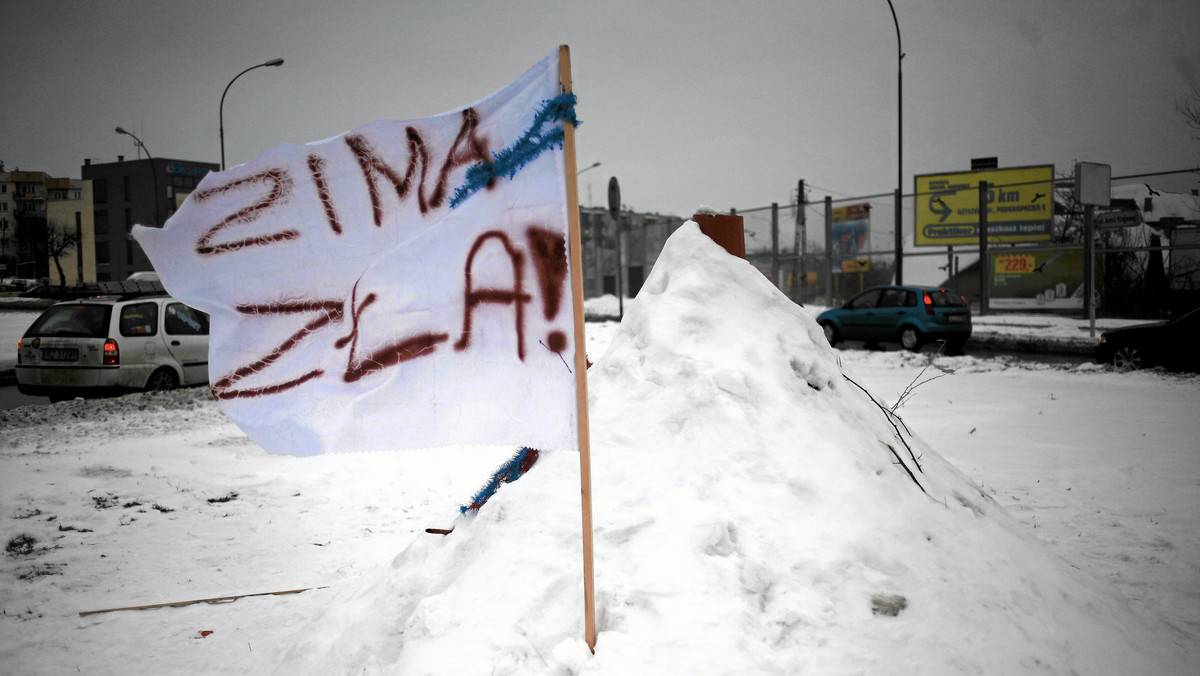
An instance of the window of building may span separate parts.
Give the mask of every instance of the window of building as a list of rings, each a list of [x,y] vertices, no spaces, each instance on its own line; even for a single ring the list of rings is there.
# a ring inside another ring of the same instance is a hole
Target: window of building
[[[108,210],[96,210],[93,215],[93,230],[95,235],[107,235],[109,231],[108,218]]]
[[[629,288],[623,292],[627,295],[635,297],[640,290],[644,282],[644,274],[642,266],[631,266],[627,269]]]
[[[104,204],[108,202],[107,180],[102,178],[93,179],[93,202],[96,204]]]
[[[101,242],[96,242],[95,261],[97,265],[108,265],[110,262],[110,247],[108,241],[99,241]]]
[[[129,201],[132,199],[131,194],[131,181],[129,175],[125,175],[123,178],[123,197],[125,201]]]

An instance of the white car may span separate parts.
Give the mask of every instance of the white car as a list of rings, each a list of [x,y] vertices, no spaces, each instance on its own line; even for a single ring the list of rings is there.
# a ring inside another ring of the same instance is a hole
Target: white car
[[[47,309],[30,327],[18,343],[17,383],[20,393],[36,396],[47,396],[56,401],[82,396],[110,394],[136,390],[170,389],[178,386],[208,383],[208,347],[209,317],[205,314],[167,295],[139,296],[126,295],[94,298],[59,303]]]

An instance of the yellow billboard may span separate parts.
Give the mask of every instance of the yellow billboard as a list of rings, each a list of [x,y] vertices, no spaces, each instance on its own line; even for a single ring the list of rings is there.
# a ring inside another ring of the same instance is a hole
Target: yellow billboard
[[[989,242],[1022,242],[1047,241],[1051,239],[1053,210],[1053,164],[1025,167],[915,176],[915,244],[941,246],[979,243],[979,182],[987,182],[986,202]]]

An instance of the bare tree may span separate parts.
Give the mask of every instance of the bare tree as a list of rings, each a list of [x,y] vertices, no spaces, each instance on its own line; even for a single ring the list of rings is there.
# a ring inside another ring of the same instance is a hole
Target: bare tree
[[[1200,90],[1193,86],[1192,94],[1182,101],[1176,102],[1176,108],[1185,119],[1188,126],[1199,134],[1192,137],[1200,141]]]
[[[60,285],[65,285],[65,276],[60,259],[79,244],[79,238],[70,228],[56,221],[51,221],[47,223],[45,239],[45,252],[48,258],[52,260],[58,273]]]

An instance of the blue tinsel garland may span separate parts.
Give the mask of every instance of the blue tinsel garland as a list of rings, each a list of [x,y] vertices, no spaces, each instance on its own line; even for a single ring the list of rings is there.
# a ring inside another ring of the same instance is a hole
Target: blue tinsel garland
[[[465,183],[457,188],[449,203],[450,208],[456,207],[471,195],[486,186],[495,179],[503,176],[512,179],[518,171],[547,149],[562,146],[564,138],[563,126],[556,123],[560,121],[576,126],[580,124],[574,110],[577,99],[574,93],[565,93],[543,102],[528,130],[511,146],[493,154],[493,161],[489,163],[478,163],[468,168]],[[554,125],[548,130],[542,129],[548,124]]]
[[[514,482],[522,476],[536,461],[540,453],[535,449],[523,447],[510,459],[503,464],[491,477],[487,484],[474,495],[470,504],[460,506],[460,512],[465,515],[469,511],[476,511],[491,498],[502,484]]]

